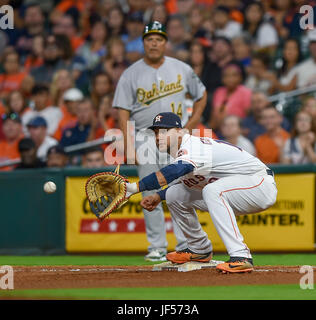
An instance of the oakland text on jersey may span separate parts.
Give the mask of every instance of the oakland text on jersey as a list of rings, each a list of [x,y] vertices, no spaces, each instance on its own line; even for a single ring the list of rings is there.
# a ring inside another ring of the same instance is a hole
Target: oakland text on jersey
[[[159,88],[156,83],[152,83],[152,89],[147,91],[143,88],[138,88],[137,91],[137,101],[145,105],[149,105],[155,101],[164,97],[180,92],[184,89],[183,85],[181,83],[182,77],[179,73],[177,76],[177,81],[175,82],[167,83],[166,84],[164,80],[160,80],[159,84]]]

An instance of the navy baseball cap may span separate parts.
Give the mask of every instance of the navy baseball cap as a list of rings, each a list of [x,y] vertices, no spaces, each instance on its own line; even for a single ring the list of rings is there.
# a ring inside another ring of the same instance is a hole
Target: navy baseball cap
[[[32,149],[36,148],[35,142],[30,138],[24,138],[19,141],[18,148],[19,152],[27,151]]]
[[[45,119],[43,117],[39,116],[36,117],[32,119],[28,122],[27,127],[47,127],[47,123]]]
[[[138,11],[137,11],[135,12],[134,12],[129,15],[128,14],[127,20],[131,22],[138,22],[143,23],[143,16],[142,12]]]
[[[50,147],[47,152],[47,156],[49,156],[51,154],[61,154],[66,155],[65,151],[63,147],[64,146],[59,145],[55,145],[51,147]]]
[[[153,130],[156,128],[164,128],[168,129],[171,128],[182,128],[181,120],[179,116],[171,112],[165,112],[157,114],[153,120],[153,125],[148,128],[149,129]]]

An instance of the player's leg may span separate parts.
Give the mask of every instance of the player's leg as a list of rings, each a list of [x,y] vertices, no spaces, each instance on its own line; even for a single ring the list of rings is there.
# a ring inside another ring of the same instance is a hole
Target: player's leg
[[[150,244],[148,248],[149,254],[144,258],[147,260],[152,260],[150,261],[159,260],[164,261],[167,250],[166,230],[165,225],[165,221],[163,209],[161,205],[158,205],[154,210],[150,212],[144,209],[143,210],[144,217],[146,230],[147,239]],[[157,166],[147,165],[138,166],[138,174],[140,179],[141,179],[149,174],[158,170]],[[145,197],[149,195],[154,193],[156,191],[147,191],[142,193],[142,196]]]
[[[167,252],[167,242],[166,237],[165,216],[161,203],[151,212],[143,209],[147,239],[150,244],[148,248],[149,253],[145,257],[146,260],[154,261],[165,260],[165,255]],[[137,155],[139,164],[138,169],[139,178],[141,179],[152,173],[160,170],[157,157],[157,149],[155,145],[155,141],[153,136],[144,135],[143,143],[136,141]],[[173,224],[174,233],[177,239],[177,248],[182,249],[187,246],[186,239],[177,225]],[[148,192],[143,192],[143,197],[152,194],[157,191],[150,191]]]
[[[178,250],[167,254],[167,259],[176,263],[182,263],[190,261],[208,262],[212,257],[212,245],[207,235],[202,228],[200,224],[196,213],[195,208],[202,210],[208,210],[204,201],[203,202],[201,191],[195,191],[189,190],[182,185],[184,184],[177,184],[168,188],[166,195],[166,201],[173,220],[180,228],[187,239],[188,247],[184,250]]]
[[[220,179],[204,187],[202,194],[203,198],[206,203],[215,227],[225,246],[231,258],[245,258],[252,263],[252,257],[249,249],[245,243],[237,224],[235,214],[243,214],[259,212],[266,209],[274,203],[276,199],[277,190],[275,185],[274,180],[271,176],[234,176]]]

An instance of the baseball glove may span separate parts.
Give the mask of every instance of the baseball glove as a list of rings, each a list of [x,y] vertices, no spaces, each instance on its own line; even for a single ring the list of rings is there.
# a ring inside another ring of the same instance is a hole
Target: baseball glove
[[[119,208],[129,200],[126,196],[126,185],[129,181],[119,174],[119,164],[114,172],[105,172],[96,174],[90,177],[87,181],[85,186],[85,190],[92,212],[96,215],[98,219],[102,221],[106,217]]]

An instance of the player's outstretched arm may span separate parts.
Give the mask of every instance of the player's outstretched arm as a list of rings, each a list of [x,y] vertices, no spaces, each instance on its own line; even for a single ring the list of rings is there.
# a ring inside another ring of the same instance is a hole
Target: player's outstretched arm
[[[140,192],[146,191],[157,190],[164,186],[185,175],[193,171],[195,166],[187,162],[180,161],[176,162],[178,163],[171,164],[163,168],[159,171],[151,174],[145,177],[138,182],[132,183],[127,183],[127,198],[133,194]]]

